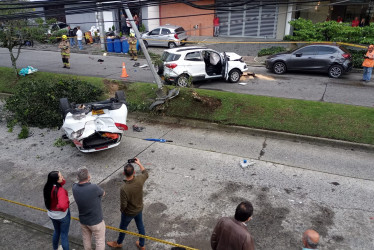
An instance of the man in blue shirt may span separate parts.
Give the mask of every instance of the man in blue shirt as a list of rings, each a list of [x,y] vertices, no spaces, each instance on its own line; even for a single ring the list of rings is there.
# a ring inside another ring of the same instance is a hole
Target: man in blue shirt
[[[309,250],[313,249],[316,250],[318,247],[319,240],[320,236],[319,235],[315,230],[309,229],[304,232],[302,240],[304,245],[303,250]]]

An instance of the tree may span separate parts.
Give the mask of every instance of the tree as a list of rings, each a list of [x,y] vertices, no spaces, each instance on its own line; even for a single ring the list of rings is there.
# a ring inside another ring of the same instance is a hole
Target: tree
[[[2,23],[0,30],[0,41],[3,47],[7,48],[9,51],[13,69],[16,75],[18,76],[18,72],[16,63],[21,51],[22,46],[24,46],[26,41],[40,40],[40,36],[43,36],[47,28],[47,24],[40,18],[34,20],[32,19],[5,19]],[[2,5],[0,11],[0,15],[3,17],[11,17],[17,14],[25,13],[27,10],[20,8],[21,6],[16,5],[6,6]],[[18,3],[22,3],[24,1],[18,1]]]

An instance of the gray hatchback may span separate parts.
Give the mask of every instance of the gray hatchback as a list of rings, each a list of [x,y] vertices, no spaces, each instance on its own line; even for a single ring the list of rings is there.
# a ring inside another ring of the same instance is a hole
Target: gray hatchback
[[[164,25],[157,28],[156,28],[149,32],[142,34],[142,38],[146,47],[151,46],[162,46],[166,47],[173,48],[177,46],[184,45],[188,38],[186,32],[183,28],[183,27],[172,25]]]
[[[340,77],[343,73],[351,70],[352,66],[352,58],[350,53],[343,47],[335,45],[315,44],[304,46],[293,51],[278,54],[270,56],[266,59],[266,68],[271,70],[277,74],[282,74],[288,71],[308,71],[327,72],[330,77],[335,78]]]

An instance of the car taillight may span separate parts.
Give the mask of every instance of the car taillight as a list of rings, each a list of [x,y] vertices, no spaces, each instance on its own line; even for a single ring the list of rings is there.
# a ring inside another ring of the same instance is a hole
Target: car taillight
[[[352,56],[348,53],[345,53],[341,55],[346,59],[350,58]]]
[[[120,130],[128,130],[128,129],[127,125],[119,123],[115,123],[116,127]]]
[[[177,39],[179,39],[178,34],[174,34],[174,37]]]
[[[175,63],[171,63],[169,64],[165,64],[166,67],[172,69],[176,68],[178,65]]]

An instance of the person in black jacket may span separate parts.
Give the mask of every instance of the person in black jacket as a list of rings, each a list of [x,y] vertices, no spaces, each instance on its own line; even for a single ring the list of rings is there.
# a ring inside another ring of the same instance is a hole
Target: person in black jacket
[[[72,30],[69,24],[68,28],[68,32],[67,35],[69,38],[70,42],[70,46],[73,47],[74,47],[76,43],[75,42],[75,32],[73,28]]]

